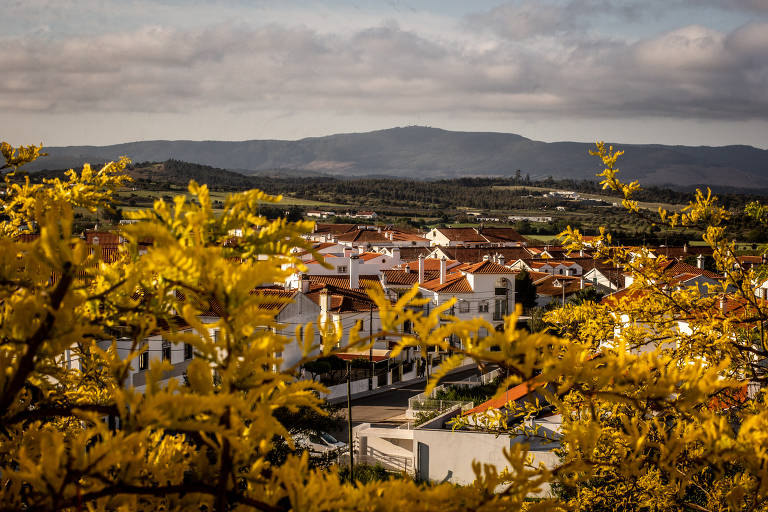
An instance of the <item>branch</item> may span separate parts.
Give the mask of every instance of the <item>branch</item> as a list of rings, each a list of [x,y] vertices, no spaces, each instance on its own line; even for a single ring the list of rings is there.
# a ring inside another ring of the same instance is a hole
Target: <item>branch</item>
[[[50,295],[50,308],[41,324],[27,343],[27,350],[19,360],[18,368],[15,374],[0,396],[0,412],[4,414],[16,398],[30,374],[35,369],[35,358],[40,347],[48,338],[55,322],[54,312],[58,310],[74,279],[74,273],[71,262],[64,262],[62,275],[56,287]]]

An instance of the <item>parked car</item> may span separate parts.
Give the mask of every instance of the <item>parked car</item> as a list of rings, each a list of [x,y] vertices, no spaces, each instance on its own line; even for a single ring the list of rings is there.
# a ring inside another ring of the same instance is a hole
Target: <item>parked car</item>
[[[346,443],[339,441],[331,435],[325,432],[319,432],[319,434],[311,433],[308,434],[300,433],[294,436],[294,440],[297,445],[305,448],[312,453],[325,453],[331,451],[343,451],[347,447]]]

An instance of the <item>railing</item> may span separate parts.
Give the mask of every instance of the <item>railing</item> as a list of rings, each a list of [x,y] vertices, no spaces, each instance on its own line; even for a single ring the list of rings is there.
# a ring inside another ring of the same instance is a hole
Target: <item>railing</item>
[[[394,455],[367,446],[365,453],[361,453],[358,442],[354,440],[354,461],[355,465],[361,464],[380,465],[389,471],[400,472],[404,472],[409,475],[413,476],[415,472],[413,457]],[[336,460],[339,465],[349,465],[349,454],[346,450],[337,456]]]
[[[473,387],[479,385],[484,385],[488,384],[498,377],[502,374],[502,370],[497,368],[497,369],[491,371],[477,376],[472,376],[459,382],[451,383],[455,386],[468,387]]]

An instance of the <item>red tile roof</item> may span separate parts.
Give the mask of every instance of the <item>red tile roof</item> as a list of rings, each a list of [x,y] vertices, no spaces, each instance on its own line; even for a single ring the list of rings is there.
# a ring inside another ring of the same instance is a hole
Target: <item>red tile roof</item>
[[[440,265],[441,260],[436,258],[424,258],[424,267],[425,271],[430,271],[435,270],[439,271]],[[410,266],[412,271],[418,271],[419,262],[416,259],[415,261],[411,261],[404,264],[401,264],[398,266],[403,268],[407,265]],[[459,264],[459,262],[455,260],[446,260],[446,269],[452,268]]]
[[[486,238],[479,234],[475,228],[436,228],[436,230],[450,241],[477,242],[487,242]]]
[[[320,306],[320,296],[325,289],[330,297],[330,311],[336,313],[369,311],[378,309],[376,305],[363,289],[352,289],[342,287],[338,287],[330,284],[312,283],[310,286],[310,291],[305,296]]]
[[[472,293],[473,291],[465,275],[461,273],[453,273],[447,275],[444,283],[440,283],[439,277],[430,281],[427,281],[421,284],[420,287],[433,291],[445,293]]]
[[[535,385],[531,386],[526,382],[523,383],[508,390],[504,394],[497,398],[493,398],[463,413],[464,416],[472,414],[484,412],[490,409],[498,409],[502,408],[511,401],[516,401],[524,397],[536,388],[542,385]]]
[[[349,275],[337,274],[330,275],[309,275],[308,278],[312,284],[325,284],[340,288],[344,288],[349,289]],[[360,288],[368,288],[372,286],[380,286],[380,279],[378,275],[360,275],[359,280]]]
[[[494,243],[511,242],[528,243],[528,240],[519,234],[515,229],[506,227],[487,227],[479,230],[479,234],[485,238],[490,242]]]
[[[485,260],[477,263],[462,267],[461,270],[466,273],[471,274],[516,274],[518,272],[507,267],[500,265],[489,260]]]
[[[480,246],[478,247],[441,247],[440,250],[450,258],[457,260],[463,263],[475,263],[483,260],[485,256],[493,257],[491,256],[498,254],[505,258],[505,262],[510,263],[525,258],[530,258],[532,255],[526,247],[486,247]]]
[[[547,276],[534,282],[536,287],[537,295],[555,297],[563,295],[564,288],[566,297],[575,293],[582,289],[582,281],[579,277],[556,275],[547,275]],[[592,285],[584,281],[583,286],[585,288]],[[561,285],[555,286],[555,281]]]
[[[316,223],[315,226],[314,233],[318,233],[339,234],[346,233],[353,230],[357,229],[358,224],[342,224],[320,223]]]
[[[388,269],[383,271],[383,276],[384,274],[386,284],[395,285],[412,285],[418,282],[418,270],[412,270],[408,273],[403,269]],[[430,281],[439,278],[439,271],[424,271],[424,281]]]

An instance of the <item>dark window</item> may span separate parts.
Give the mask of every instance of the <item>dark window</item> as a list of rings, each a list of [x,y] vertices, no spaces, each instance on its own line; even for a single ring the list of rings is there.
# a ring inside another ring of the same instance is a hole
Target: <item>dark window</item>
[[[192,359],[194,355],[193,348],[191,344],[185,343],[184,346],[184,359],[187,360]]]
[[[171,359],[171,346],[170,342],[163,340],[162,345],[162,359],[165,361],[170,361]]]
[[[139,370],[147,370],[149,366],[149,354],[146,350],[145,352],[141,353],[139,357],[139,363],[138,361]]]

